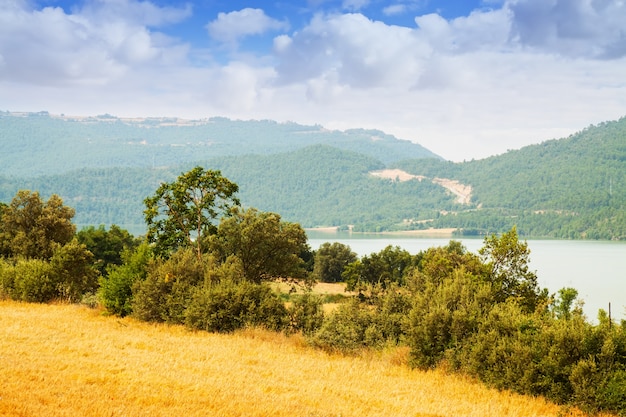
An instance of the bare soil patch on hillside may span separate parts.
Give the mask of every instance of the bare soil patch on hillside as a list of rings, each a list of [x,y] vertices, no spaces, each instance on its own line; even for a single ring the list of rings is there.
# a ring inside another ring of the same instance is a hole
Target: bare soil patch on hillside
[[[468,204],[471,202],[472,188],[471,186],[462,184],[456,180],[441,178],[433,178],[431,181],[435,184],[442,186],[451,192],[457,197],[456,201],[461,204]],[[399,169],[384,169],[386,170],[371,171],[369,174],[381,178],[390,179],[394,181],[399,181],[401,182],[415,179],[421,181],[427,179],[427,177],[419,175],[413,175]]]

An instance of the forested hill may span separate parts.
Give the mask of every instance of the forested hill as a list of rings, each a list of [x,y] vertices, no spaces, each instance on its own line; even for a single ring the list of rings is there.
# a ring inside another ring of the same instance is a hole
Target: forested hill
[[[344,131],[331,131],[319,126],[306,126],[293,123],[279,123],[271,121],[242,121],[223,118],[213,118],[198,120],[185,120],[174,118],[122,119],[109,115],[81,118],[50,115],[46,112],[34,113],[20,113],[0,112],[0,143],[2,147],[0,154],[0,175],[27,177],[58,174],[82,168],[141,167],[168,167],[193,161],[236,155],[267,155],[287,152],[317,144],[327,144],[339,149],[356,151],[388,163],[407,158],[440,158],[418,144],[405,140],[401,140],[377,130],[356,129]]]
[[[441,210],[450,210],[460,207],[446,189],[429,181],[396,183],[375,178],[368,173],[386,167],[380,160],[354,152],[345,151],[326,145],[314,145],[300,150],[277,155],[253,155],[224,157],[173,166],[168,168],[119,168],[115,169],[87,168],[56,175],[16,179],[0,178],[0,200],[8,203],[18,189],[38,190],[44,195],[59,194],[67,204],[76,209],[75,221],[79,224],[118,224],[138,234],[143,231],[143,200],[154,193],[161,182],[174,180],[176,176],[196,165],[221,170],[222,174],[239,185],[242,204],[266,211],[277,212],[287,220],[301,223],[304,227],[356,225],[359,230],[380,230],[391,227],[409,217],[431,218]]]
[[[412,146],[380,133],[377,140],[358,130],[361,139],[354,139],[354,149],[348,149],[350,133],[332,131],[329,137],[343,137],[342,143],[289,144],[288,140],[270,140],[281,153],[262,152],[261,145],[269,133],[260,127],[273,125],[288,130],[297,127],[269,122],[233,122],[220,119],[215,123],[248,127],[249,142],[236,154],[220,154],[207,157],[197,149],[186,159],[174,152],[171,163],[165,164],[159,159],[169,154],[158,146],[144,148],[143,161],[136,166],[125,166],[133,158],[129,157],[113,168],[101,163],[70,169],[77,162],[54,148],[36,151],[40,161],[25,157],[26,151],[17,147],[7,153],[1,152],[0,202],[8,203],[19,189],[37,190],[44,196],[57,193],[76,210],[75,223],[80,224],[117,224],[137,233],[143,232],[143,200],[154,192],[162,181],[171,181],[181,173],[197,165],[218,170],[240,186],[239,197],[244,205],[281,214],[285,220],[298,222],[305,227],[353,225],[355,230],[372,231],[444,227],[458,228],[461,234],[482,234],[507,231],[515,224],[520,235],[527,237],[626,239],[626,118],[590,127],[569,137],[526,147],[482,160],[454,163],[437,158],[416,158],[408,151],[404,152],[405,160],[398,160],[403,146]],[[50,123],[71,123],[45,116],[29,116]],[[87,160],[99,159],[81,147],[86,154],[78,156]],[[110,125],[125,129],[122,122],[115,118]],[[2,116],[0,123],[19,118],[12,116]],[[37,170],[58,172],[54,174],[36,175]],[[135,128],[139,132],[154,132],[149,127]],[[307,133],[297,137],[311,138],[317,134]],[[395,149],[386,153],[382,145]],[[102,159],[110,157],[103,149]],[[163,145],[163,149],[175,149],[170,145]],[[145,163],[152,158],[160,163]],[[25,139],[30,134],[26,130],[22,132]],[[258,127],[258,136],[251,127]],[[185,159],[177,164],[175,158]]]
[[[436,224],[482,231],[493,228],[504,229],[509,225],[517,224],[521,233],[535,236],[609,238],[626,239],[626,116],[617,121],[605,122],[559,140],[551,140],[500,155],[481,160],[458,164],[440,161],[404,161],[394,165],[412,174],[453,178],[472,186],[472,203],[481,210],[463,212],[456,216],[443,216]]]

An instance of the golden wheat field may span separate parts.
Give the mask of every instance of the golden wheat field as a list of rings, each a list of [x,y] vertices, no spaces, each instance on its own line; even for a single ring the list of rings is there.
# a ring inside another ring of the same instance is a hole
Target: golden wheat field
[[[327,354],[307,347],[300,337],[289,337],[260,330],[249,330],[231,335],[191,332],[180,326],[153,325],[126,318],[105,317],[98,311],[75,305],[41,305],[0,301],[0,416],[270,416],[555,416],[578,415],[575,411],[563,409],[545,401],[491,390],[466,379],[437,371],[425,372],[411,370],[402,364],[406,357],[406,350],[352,357]]]

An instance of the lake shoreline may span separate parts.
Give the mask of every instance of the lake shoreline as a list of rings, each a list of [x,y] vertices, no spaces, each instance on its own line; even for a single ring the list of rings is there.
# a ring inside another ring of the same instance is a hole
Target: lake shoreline
[[[404,236],[408,237],[412,236],[419,237],[426,237],[449,238],[454,237],[454,233],[459,229],[455,228],[445,228],[437,229],[433,228],[417,230],[388,231],[378,232],[357,232],[349,230],[347,231],[341,230],[337,227],[315,227],[313,228],[305,228],[305,232],[310,232],[326,234],[333,234],[346,233],[352,235],[362,235],[364,236],[369,235],[392,236]]]

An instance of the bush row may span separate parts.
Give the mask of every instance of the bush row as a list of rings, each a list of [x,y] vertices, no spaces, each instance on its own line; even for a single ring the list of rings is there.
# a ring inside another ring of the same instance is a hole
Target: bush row
[[[12,258],[8,259],[0,258],[0,296],[8,297],[17,300],[31,302],[46,302],[57,299],[72,302],[77,302],[87,293],[96,291],[98,284],[97,279],[98,275],[92,264],[93,255],[81,244],[74,240],[69,243],[55,248],[50,259],[44,259]]]

